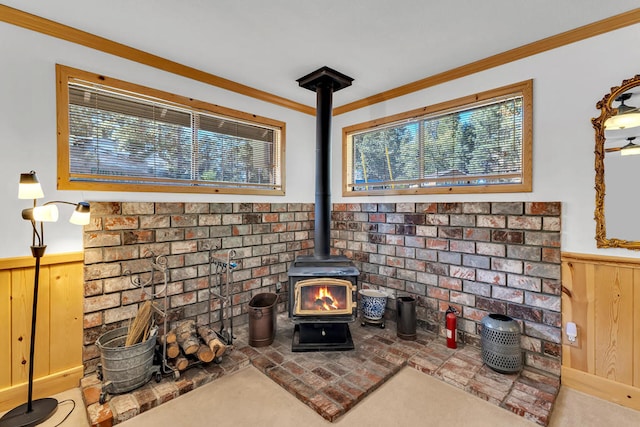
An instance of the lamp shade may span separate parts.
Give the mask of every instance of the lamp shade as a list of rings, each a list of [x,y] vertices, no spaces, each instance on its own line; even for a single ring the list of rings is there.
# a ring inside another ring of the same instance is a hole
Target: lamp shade
[[[85,202],[81,202],[77,204],[75,209],[69,221],[70,223],[78,225],[86,225],[90,223],[90,207],[89,203]]]
[[[18,197],[20,199],[34,199],[43,198],[44,196],[41,186],[36,175],[35,171],[31,171],[28,173],[21,173],[20,177]]]
[[[59,212],[57,206],[53,205],[45,205],[22,210],[22,215],[23,219],[35,221],[48,222],[56,222],[59,216]]]

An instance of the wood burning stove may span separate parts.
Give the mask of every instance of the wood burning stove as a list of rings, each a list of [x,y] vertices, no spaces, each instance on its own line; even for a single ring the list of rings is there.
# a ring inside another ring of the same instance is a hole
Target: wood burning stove
[[[300,86],[316,92],[317,96],[316,131],[316,187],[314,243],[314,255],[299,257],[293,261],[288,272],[289,280],[289,316],[293,319],[295,326],[291,351],[349,350],[354,348],[348,324],[356,319],[357,315],[356,303],[359,272],[351,260],[343,256],[330,256],[330,216],[331,212],[330,175],[330,130],[332,110],[332,93],[352,84],[353,79],[327,67],[323,67],[297,80]]]
[[[292,346],[292,351],[343,350],[349,350],[354,348],[348,324],[357,318],[356,300],[359,271],[348,258],[341,256],[319,260],[311,256],[297,258],[291,265],[289,271],[289,315],[295,323],[294,336]]]
[[[344,321],[349,322],[355,321],[357,313],[356,304],[357,280],[360,272],[347,257],[339,256],[323,260],[318,260],[310,256],[297,257],[288,270],[290,295],[289,302],[289,315],[295,321],[308,322]]]

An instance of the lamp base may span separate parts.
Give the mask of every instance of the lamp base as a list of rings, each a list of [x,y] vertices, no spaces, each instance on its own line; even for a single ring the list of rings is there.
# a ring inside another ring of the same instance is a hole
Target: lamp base
[[[0,427],[27,427],[39,424],[49,418],[57,410],[58,401],[53,398],[43,398],[43,399],[32,400],[32,410],[27,413],[28,403],[25,403],[11,410],[0,418]]]

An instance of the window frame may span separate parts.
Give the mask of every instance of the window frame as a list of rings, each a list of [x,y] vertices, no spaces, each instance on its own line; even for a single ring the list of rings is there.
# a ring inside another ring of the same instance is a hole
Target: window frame
[[[533,134],[532,130],[533,102],[533,79],[525,81],[440,103],[345,127],[342,130],[342,160],[343,164],[342,189],[342,196],[347,197],[386,195],[435,194],[454,194],[532,192],[532,148]],[[385,189],[369,189],[354,191],[352,179],[355,159],[353,158],[352,135],[366,131],[371,131],[388,127],[395,123],[411,120],[418,120],[439,114],[444,114],[467,108],[471,108],[475,105],[489,102],[493,99],[504,97],[510,95],[522,95],[522,182],[511,184],[496,184],[443,186],[425,187],[419,186],[412,188],[397,189],[393,188]]]
[[[56,66],[57,152],[58,189],[64,190],[139,192],[226,194],[267,195],[285,196],[285,169],[286,161],[285,157],[286,126],[285,122],[220,106],[136,84],[58,64]],[[137,182],[133,183],[72,180],[70,160],[69,93],[69,83],[77,80],[114,89],[118,91],[127,92],[137,95],[141,98],[155,99],[160,102],[191,110],[196,113],[208,114],[226,117],[247,123],[278,129],[279,137],[274,155],[278,160],[277,167],[280,183],[259,188],[224,186],[196,186],[192,180],[185,180],[183,184],[176,180],[163,185],[162,178],[140,179],[146,183]]]

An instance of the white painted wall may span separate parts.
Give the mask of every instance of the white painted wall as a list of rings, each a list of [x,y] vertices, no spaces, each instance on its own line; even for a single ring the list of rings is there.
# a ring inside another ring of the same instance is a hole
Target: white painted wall
[[[17,199],[19,174],[35,169],[45,192],[44,201],[57,200],[74,201],[135,201],[248,202],[267,201],[272,203],[314,201],[315,117],[263,102],[106,54],[0,22],[0,57],[2,61],[0,68],[0,142],[2,149],[0,160],[0,198],[2,205],[0,212],[0,258],[30,255],[31,225],[21,218],[21,209],[31,207],[31,201]],[[286,122],[286,196],[262,197],[253,196],[147,193],[129,193],[56,191],[56,123],[55,68],[56,63],[98,73],[115,78]],[[72,211],[71,207],[61,207],[59,223],[45,225],[47,253],[58,253],[82,250],[81,228],[66,222]],[[309,91],[310,104],[314,102],[316,96]]]
[[[533,148],[533,192],[513,194],[437,195],[412,196],[410,200],[447,202],[462,201],[562,201],[562,251],[629,257],[640,257],[640,252],[622,249],[597,249],[595,239],[594,202],[595,198],[594,181],[594,132],[590,119],[600,115],[595,105],[614,86],[620,85],[622,81],[640,73],[640,24],[576,43],[386,102],[336,117],[333,133],[335,140],[339,140],[342,127],[425,106],[530,79],[534,79]],[[640,202],[631,187],[626,202],[630,218],[640,214]],[[341,197],[341,181],[335,178],[332,189],[334,201],[365,202],[367,198]],[[334,141],[333,162],[337,169],[341,166],[341,158],[338,141]],[[387,202],[406,200],[406,196],[384,197]]]
[[[0,237],[0,258],[28,255],[31,235],[29,224],[20,218],[20,210],[30,206],[29,201],[16,199],[19,173],[36,170],[43,186],[47,200],[90,201],[181,201],[220,202],[225,201],[314,202],[315,121],[313,117],[249,98],[0,22],[0,55],[2,62],[0,69],[0,143],[3,149],[0,158]],[[593,212],[594,207],[593,134],[590,119],[598,114],[595,105],[610,88],[640,72],[636,65],[640,63],[640,24],[577,43],[364,109],[335,117],[333,124],[333,175],[332,190],[334,202],[463,201],[563,201],[563,251],[638,257],[636,252],[624,250],[598,250],[595,246]],[[272,197],[146,193],[75,192],[56,190],[55,63],[70,66],[287,122],[286,161],[286,196]],[[341,194],[341,131],[342,127],[509,84],[534,78],[534,180],[532,193],[506,194],[407,196],[368,198],[343,198]],[[75,251],[82,249],[81,229],[65,222],[63,217],[71,213],[63,210],[60,222],[46,226],[48,253]],[[340,91],[334,95],[334,104],[340,104]],[[632,198],[633,211],[638,211]],[[315,97],[310,93],[310,104]]]

